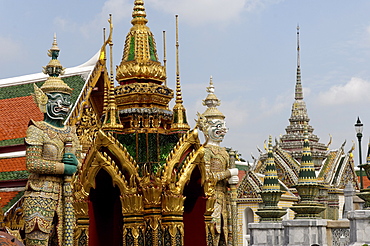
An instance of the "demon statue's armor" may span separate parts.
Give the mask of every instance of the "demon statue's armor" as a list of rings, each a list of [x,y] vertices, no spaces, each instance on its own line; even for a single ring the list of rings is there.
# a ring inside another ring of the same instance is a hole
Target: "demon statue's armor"
[[[230,226],[230,218],[231,214],[228,191],[228,184],[237,184],[239,180],[238,176],[238,170],[235,168],[229,168],[229,155],[225,148],[220,146],[220,144],[228,130],[225,124],[225,116],[216,107],[220,105],[220,101],[214,93],[214,87],[211,79],[209,88],[207,87],[208,96],[203,102],[204,105],[208,107],[203,114],[198,114],[198,119],[197,124],[199,128],[203,133],[206,139],[204,160],[208,174],[212,175],[216,182],[215,191],[215,196],[216,200],[212,217],[213,221],[215,224],[215,234],[214,245],[227,245],[228,239],[231,235]]]
[[[46,245],[50,244],[63,245],[62,241],[64,237],[63,218],[64,213],[63,196],[63,187],[64,177],[72,175],[76,172],[80,154],[79,144],[74,127],[68,126],[63,124],[72,106],[70,100],[72,89],[58,77],[63,72],[63,68],[57,59],[59,52],[55,36],[53,45],[48,54],[53,58],[44,69],[44,73],[49,75],[45,83],[39,88],[34,84],[35,91],[34,98],[40,109],[44,114],[44,121],[36,122],[31,119],[25,140],[27,146],[26,155],[26,165],[30,174],[25,193],[23,206],[25,223],[25,242],[27,246],[32,245]]]

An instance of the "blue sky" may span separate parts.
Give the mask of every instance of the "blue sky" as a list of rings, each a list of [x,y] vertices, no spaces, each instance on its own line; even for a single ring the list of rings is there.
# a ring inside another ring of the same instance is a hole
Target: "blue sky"
[[[206,97],[205,89],[212,74],[217,95],[222,103],[220,109],[226,116],[227,125],[230,129],[222,145],[238,149],[245,159],[251,160],[250,154],[258,156],[257,146],[263,149],[263,143],[271,133],[274,139],[285,132],[293,101],[296,70],[296,25],[300,25],[301,66],[304,95],[312,125],[323,143],[328,143],[330,133],[333,137],[331,148],[338,148],[347,139],[346,151],[350,149],[352,140],[356,140],[354,126],[357,116],[364,122],[364,150],[370,135],[370,115],[368,111],[370,100],[370,21],[370,0],[349,1],[341,0],[232,0],[145,0],[148,24],[155,37],[159,56],[163,60],[162,30],[167,32],[167,58],[168,86],[175,89],[175,14],[179,14],[180,30],[180,71],[184,102],[192,127],[198,111],[203,112],[202,100]],[[40,72],[50,59],[46,54],[52,43],[53,34],[57,32],[58,44],[61,49],[60,60],[63,66],[70,67],[83,63],[95,54],[102,45],[102,27],[108,27],[108,14],[113,13],[114,31],[114,64],[118,65],[121,59],[125,37],[130,27],[133,0],[110,0],[104,1],[72,0],[58,1],[44,0],[32,1],[22,0],[14,1],[0,0],[1,15],[0,20],[0,78],[4,78]]]

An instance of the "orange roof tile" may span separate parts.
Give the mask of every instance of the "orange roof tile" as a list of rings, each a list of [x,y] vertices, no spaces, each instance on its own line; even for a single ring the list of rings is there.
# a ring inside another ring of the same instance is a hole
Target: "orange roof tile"
[[[20,97],[0,100],[0,141],[11,139],[22,138],[26,136],[26,132],[30,119],[37,121],[43,120],[43,115],[33,100],[32,96],[28,96],[24,97]]]
[[[0,159],[0,172],[18,171],[22,171],[27,170],[26,165],[26,157],[14,157],[16,158],[12,158]]]
[[[365,174],[363,177],[363,186],[365,189],[369,187],[370,187],[370,181]],[[358,177],[358,181],[360,184],[361,180],[360,182],[360,176],[356,176]]]
[[[6,206],[20,191],[0,191],[0,207],[2,207],[2,208]]]

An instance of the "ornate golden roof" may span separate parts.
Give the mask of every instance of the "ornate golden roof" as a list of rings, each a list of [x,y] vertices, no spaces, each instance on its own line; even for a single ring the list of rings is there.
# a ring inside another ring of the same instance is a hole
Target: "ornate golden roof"
[[[154,37],[146,23],[149,21],[146,18],[146,14],[143,0],[135,0],[132,16],[133,18],[131,22],[133,26],[130,30],[126,37],[126,38],[122,60],[119,66],[117,66],[116,73],[116,79],[120,84],[124,84],[124,81],[135,79],[144,80],[153,80],[161,83],[165,81],[166,77],[166,73],[165,68],[158,60],[157,52]]]

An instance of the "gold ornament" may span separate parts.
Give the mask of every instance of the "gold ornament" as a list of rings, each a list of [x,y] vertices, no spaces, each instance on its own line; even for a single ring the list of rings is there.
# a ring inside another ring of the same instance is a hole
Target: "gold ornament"
[[[46,94],[35,84],[33,84],[34,86],[34,94],[32,94],[35,102],[40,109],[40,110],[42,113],[46,113],[46,105],[48,101],[48,98]]]

